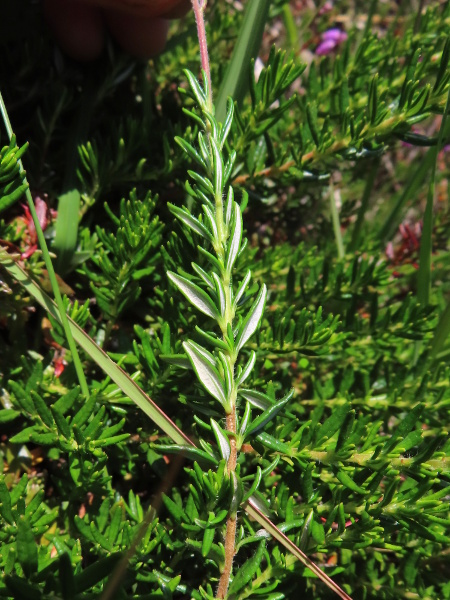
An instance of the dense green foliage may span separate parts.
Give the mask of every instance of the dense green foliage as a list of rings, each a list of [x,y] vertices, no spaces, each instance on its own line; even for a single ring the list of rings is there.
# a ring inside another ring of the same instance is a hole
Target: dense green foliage
[[[146,64],[133,61],[111,45],[95,65],[80,65],[64,57],[42,27],[38,5],[7,2],[8,31],[0,27],[0,86],[18,142],[2,133],[0,165],[0,597],[17,599],[162,598],[212,599],[227,561],[224,537],[231,520],[237,518],[236,551],[227,599],[334,598],[336,594],[246,512],[249,500],[353,599],[450,599],[448,578],[450,530],[449,497],[450,314],[448,162],[449,126],[440,126],[450,88],[450,4],[431,1],[420,16],[394,2],[345,2],[328,12],[273,1],[260,51],[265,65],[257,78],[254,62],[235,76],[246,78],[220,124],[199,75],[198,44],[193,16],[174,25],[168,51]],[[20,201],[27,187],[18,162],[21,158],[55,265],[68,314],[126,374],[78,339],[89,396],[85,396],[57,313],[37,290],[48,290],[48,277],[29,212]],[[213,89],[221,106],[228,91],[222,84],[238,33],[250,29],[238,4],[217,1],[206,12]],[[323,32],[339,23],[349,38],[326,57],[313,55]],[[142,390],[173,420],[154,416]],[[292,54],[292,26],[296,25],[298,51]],[[230,433],[229,418],[236,410],[237,428]],[[228,462],[236,447],[237,467]]]

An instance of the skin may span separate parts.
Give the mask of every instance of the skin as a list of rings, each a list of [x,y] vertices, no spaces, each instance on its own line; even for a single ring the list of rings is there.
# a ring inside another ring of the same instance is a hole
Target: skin
[[[46,19],[58,43],[66,53],[77,60],[87,61],[96,59],[103,50],[107,30],[126,51],[138,57],[148,58],[162,51],[166,41],[169,19],[182,17],[190,7],[190,0],[44,0],[44,8]]]

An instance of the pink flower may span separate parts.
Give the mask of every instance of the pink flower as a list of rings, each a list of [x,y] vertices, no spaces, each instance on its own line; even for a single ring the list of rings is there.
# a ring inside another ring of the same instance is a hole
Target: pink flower
[[[333,5],[331,1],[327,1],[319,11],[318,13],[320,16],[329,12],[333,9]]]
[[[320,56],[329,54],[340,44],[347,40],[348,36],[346,32],[341,30],[337,28],[332,28],[321,34],[321,41],[316,49],[315,53]]]

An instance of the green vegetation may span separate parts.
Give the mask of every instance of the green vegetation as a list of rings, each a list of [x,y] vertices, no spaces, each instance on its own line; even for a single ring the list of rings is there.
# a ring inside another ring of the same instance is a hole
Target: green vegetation
[[[450,346],[449,178],[450,12],[449,2],[291,3],[283,1],[211,2],[205,12],[211,73],[201,71],[194,14],[174,24],[167,51],[149,62],[134,61],[111,44],[98,62],[83,66],[64,57],[42,26],[39,5],[26,0],[0,8],[0,85],[3,122],[0,159],[0,597],[19,600],[156,599],[288,600],[294,598],[449,600],[450,484],[449,466]]]

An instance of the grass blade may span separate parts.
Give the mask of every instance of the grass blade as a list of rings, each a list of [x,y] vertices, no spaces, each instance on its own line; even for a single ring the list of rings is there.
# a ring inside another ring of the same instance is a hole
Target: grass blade
[[[380,242],[384,241],[390,237],[398,226],[399,222],[399,214],[402,208],[410,199],[415,197],[417,193],[424,181],[427,174],[433,163],[434,157],[434,148],[432,147],[427,152],[418,166],[411,165],[413,175],[404,188],[402,193],[398,198],[391,211],[379,231],[378,236]]]
[[[101,369],[117,384],[120,389],[177,444],[195,446],[191,441],[171,420],[141,389],[119,366],[111,360],[107,354],[71,319],[67,317],[71,333],[74,339]],[[22,284],[30,295],[57,320],[61,322],[60,314],[56,304],[27,274],[5,251],[0,251],[0,263],[16,281]]]
[[[294,556],[305,566],[309,568],[314,574],[343,600],[352,600],[350,596],[343,590],[310,559],[281,531],[276,526],[269,518],[262,513],[250,499],[245,507],[247,514],[258,522],[275,539],[279,542]]]
[[[435,185],[437,157],[442,145],[446,128],[447,117],[450,109],[450,88],[449,90],[446,105],[443,115],[438,137],[438,141],[437,145],[429,150],[432,162],[431,167],[431,172],[428,190],[426,206],[424,214],[423,225],[420,248],[419,259],[419,268],[417,276],[417,297],[420,303],[424,306],[429,304],[429,300],[431,288],[431,266],[432,244],[433,220],[433,208],[435,196]]]
[[[247,90],[249,77],[250,60],[256,57],[261,44],[264,28],[267,21],[270,4],[270,0],[249,0],[241,29],[229,64],[224,77],[215,103],[217,120],[222,123],[226,118],[227,99],[230,97],[239,104],[243,99]]]
[[[57,250],[56,269],[60,275],[64,275],[71,270],[72,259],[77,245],[80,202],[80,194],[78,190],[73,189],[59,196],[58,203],[58,215],[56,225],[56,231],[54,245]]]

